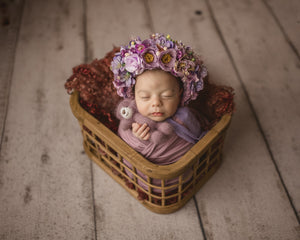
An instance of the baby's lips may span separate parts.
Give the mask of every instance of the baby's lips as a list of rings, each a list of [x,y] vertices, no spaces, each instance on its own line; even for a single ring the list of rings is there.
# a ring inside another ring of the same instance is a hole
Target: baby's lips
[[[152,115],[155,116],[162,116],[164,114],[160,112],[153,112]]]

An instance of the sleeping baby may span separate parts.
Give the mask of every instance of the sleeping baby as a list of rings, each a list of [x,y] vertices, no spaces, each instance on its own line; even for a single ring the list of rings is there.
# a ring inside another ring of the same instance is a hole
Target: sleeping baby
[[[191,109],[187,106],[190,101],[196,99],[199,93],[203,88],[203,80],[207,75],[206,69],[199,57],[194,53],[190,47],[186,47],[180,42],[172,40],[169,35],[165,36],[161,34],[153,34],[150,38],[142,41],[138,38],[131,41],[128,46],[121,47],[120,52],[116,54],[112,62],[111,67],[114,74],[114,84],[118,94],[124,98],[119,105],[117,109],[116,114],[120,121],[118,132],[119,136],[134,149],[145,157],[146,159],[155,164],[162,165],[172,164],[179,160],[188,150],[204,136],[206,132],[202,130],[198,120],[199,116]],[[176,183],[179,179],[166,180],[166,186]],[[155,183],[155,179],[152,183],[160,187],[160,180]],[[124,163],[130,168],[133,167],[124,159]],[[138,182],[142,187],[146,188],[142,181]],[[132,177],[131,173],[127,170],[127,174]],[[141,177],[145,177],[142,173],[138,172]],[[155,191],[160,192],[159,188]]]

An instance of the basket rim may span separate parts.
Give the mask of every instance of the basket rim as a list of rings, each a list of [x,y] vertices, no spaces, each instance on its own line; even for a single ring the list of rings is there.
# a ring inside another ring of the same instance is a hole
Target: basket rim
[[[96,134],[100,136],[114,149],[118,149],[118,152],[129,162],[143,173],[153,178],[170,179],[184,173],[188,168],[192,166],[196,158],[204,152],[215,138],[222,132],[226,130],[230,123],[231,119],[231,114],[225,114],[215,126],[207,132],[203,138],[201,139],[175,163],[164,165],[158,165],[149,161],[139,153],[136,151],[117,135],[84,109],[79,103],[79,91],[74,91],[70,96],[70,106],[73,114],[80,123],[80,126],[84,125],[91,126],[97,126],[96,130]]]

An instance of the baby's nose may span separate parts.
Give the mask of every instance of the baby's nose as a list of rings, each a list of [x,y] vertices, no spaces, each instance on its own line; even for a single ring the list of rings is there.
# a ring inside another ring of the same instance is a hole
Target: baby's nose
[[[157,107],[161,105],[161,102],[159,98],[154,98],[152,104],[153,107]]]

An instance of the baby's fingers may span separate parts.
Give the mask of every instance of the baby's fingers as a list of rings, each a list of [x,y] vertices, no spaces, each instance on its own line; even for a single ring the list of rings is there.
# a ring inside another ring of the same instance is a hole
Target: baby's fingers
[[[137,123],[133,123],[132,126],[132,130],[134,135],[139,138],[143,140],[148,140],[150,137],[150,129],[146,123],[145,123],[142,125],[141,125]]]
[[[132,123],[132,129],[134,133],[138,133],[137,132],[140,127],[140,124],[136,123]]]
[[[143,140],[147,140],[147,138],[148,140],[147,135],[150,135],[149,130],[150,132],[150,129],[147,125],[141,132],[140,130],[142,129],[139,129],[140,132],[138,133],[141,139],[142,138]]]
[[[141,125],[137,131],[137,133],[140,137],[144,137],[149,131],[150,129],[145,122],[143,125]]]
[[[145,141],[150,139],[150,133],[149,132],[145,135],[146,136],[142,138],[144,141],[145,139]]]

